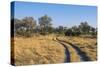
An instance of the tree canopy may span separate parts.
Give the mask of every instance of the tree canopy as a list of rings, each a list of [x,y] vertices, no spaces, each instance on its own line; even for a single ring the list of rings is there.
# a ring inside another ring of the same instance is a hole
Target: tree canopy
[[[40,24],[37,24],[36,20],[32,17],[25,17],[22,19],[21,20],[17,19],[16,18],[11,20],[12,23],[14,23],[14,34],[16,34],[29,37],[34,34],[37,33],[43,35],[52,34],[50,33],[60,34],[68,36],[72,36],[87,35],[96,35],[97,33],[97,28],[95,28],[89,25],[87,21],[79,23],[81,24],[76,26],[77,25],[75,25],[70,28],[69,29],[66,25],[66,27],[62,26],[55,27],[51,26],[53,25],[52,20],[53,22],[52,18],[47,15],[45,15],[39,18],[38,19],[38,23]]]

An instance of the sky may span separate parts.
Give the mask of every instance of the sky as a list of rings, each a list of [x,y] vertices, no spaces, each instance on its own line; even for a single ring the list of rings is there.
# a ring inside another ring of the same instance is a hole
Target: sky
[[[38,18],[39,18],[45,15],[45,14],[52,18],[52,22],[50,23],[52,23],[54,27],[61,26],[71,27],[75,25],[78,25],[82,22],[87,21],[89,25],[94,26],[92,27],[97,27],[97,7],[95,6],[89,6],[77,5],[61,4],[56,4],[44,3],[24,2],[14,2],[14,6],[11,6],[11,8],[14,7],[14,10],[12,10],[12,13],[14,13],[14,18],[21,19],[23,19],[25,17],[33,17],[37,22],[38,24]]]

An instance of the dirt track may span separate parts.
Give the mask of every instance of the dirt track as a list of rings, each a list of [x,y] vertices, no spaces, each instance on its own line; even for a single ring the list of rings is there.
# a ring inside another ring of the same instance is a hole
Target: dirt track
[[[87,56],[85,52],[81,51],[81,49],[74,45],[68,42],[66,42],[62,40],[61,40],[58,38],[56,38],[57,43],[58,41],[62,46],[63,44],[63,46],[65,49],[66,59],[65,57],[65,62],[73,62],[86,61],[91,61],[91,59]]]

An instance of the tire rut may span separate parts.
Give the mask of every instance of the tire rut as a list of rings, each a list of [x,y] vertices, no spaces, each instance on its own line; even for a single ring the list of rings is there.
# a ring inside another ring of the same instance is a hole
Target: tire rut
[[[61,42],[57,41],[61,44],[61,46],[62,44],[65,49],[65,51],[66,57],[64,62],[66,63],[67,62],[72,62],[69,60],[71,60],[70,56],[70,52],[66,46],[66,45]]]
[[[55,41],[61,44],[65,49],[65,53],[66,57],[64,61],[64,63],[68,62],[66,63],[71,62],[70,59],[70,53],[68,49],[65,44],[61,43],[63,42],[58,41],[56,37],[52,39],[54,40],[52,41]]]
[[[84,52],[78,47],[71,43],[61,40],[60,40],[57,38],[55,39],[59,41],[59,42],[63,42],[68,44],[69,45],[73,47],[73,49],[75,49],[77,53],[80,57],[80,61],[91,61],[91,59],[87,56],[85,52]],[[71,57],[70,56],[70,58],[71,58]]]

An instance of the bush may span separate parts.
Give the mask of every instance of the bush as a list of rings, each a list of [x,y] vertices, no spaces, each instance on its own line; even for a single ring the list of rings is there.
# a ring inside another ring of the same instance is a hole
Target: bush
[[[30,17],[26,17],[22,19],[23,20],[14,19],[14,32],[15,34],[23,36],[28,37],[32,36],[33,32],[33,31],[36,27],[36,20],[35,22],[34,18]]]
[[[29,29],[28,29],[21,27],[22,28],[18,28],[16,31],[17,34],[20,35],[27,37],[31,37],[32,35],[32,31]]]
[[[66,36],[79,36],[81,34],[80,31],[73,31],[70,29],[68,29],[65,33]]]

